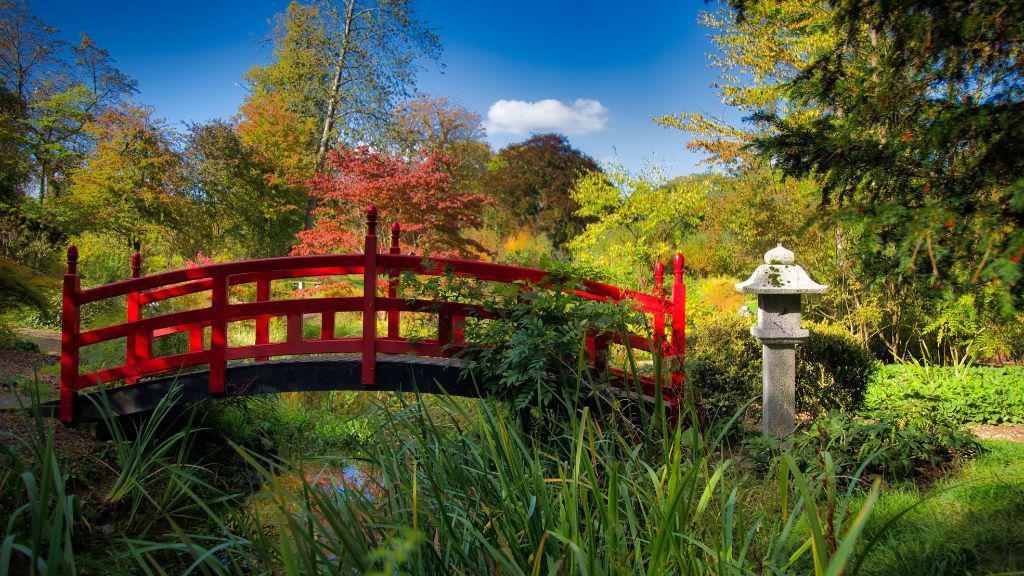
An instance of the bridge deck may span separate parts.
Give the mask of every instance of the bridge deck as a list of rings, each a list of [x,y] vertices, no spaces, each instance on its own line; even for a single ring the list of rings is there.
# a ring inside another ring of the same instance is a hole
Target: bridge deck
[[[439,393],[443,391],[456,396],[479,396],[470,378],[461,378],[461,360],[448,358],[416,357],[400,355],[380,355],[377,362],[377,380],[373,386],[361,384],[361,357],[358,353],[326,357],[285,359],[229,365],[226,371],[226,397],[253,396],[278,393],[341,390]],[[223,396],[211,394],[209,390],[209,372],[204,369],[140,381],[133,385],[82,393],[76,405],[76,422],[98,421],[102,418],[96,407],[86,396],[105,396],[115,415],[123,416],[153,410],[174,384],[180,385],[179,404],[189,404]]]
[[[361,354],[344,354],[328,357],[283,359],[228,365],[226,376],[226,395],[217,395],[209,393],[209,371],[199,370],[140,381],[133,385],[96,390],[81,394],[76,406],[75,421],[92,422],[103,420],[96,404],[103,404],[99,397],[105,397],[115,417],[151,412],[175,383],[181,387],[175,404],[190,405],[205,400],[226,397],[244,397],[287,392],[339,391],[444,393],[465,397],[480,397],[485,395],[469,377],[462,377],[462,360],[451,358],[415,357],[400,355],[381,355],[378,359],[378,379],[373,386],[361,384]],[[606,389],[613,397],[638,399],[653,404],[652,397],[610,386]],[[55,416],[58,409],[57,400],[42,405],[43,413]],[[90,395],[96,402],[89,401]]]

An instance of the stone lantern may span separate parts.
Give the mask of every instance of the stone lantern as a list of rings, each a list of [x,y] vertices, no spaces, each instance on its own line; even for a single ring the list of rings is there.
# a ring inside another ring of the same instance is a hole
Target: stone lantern
[[[746,281],[735,285],[737,290],[746,294],[756,294],[758,298],[758,325],[751,327],[751,333],[762,345],[763,371],[763,414],[762,427],[764,434],[779,437],[788,435],[793,431],[795,423],[795,345],[808,336],[808,330],[801,328],[801,294],[823,294],[828,287],[814,282],[800,266],[795,264],[794,253],[779,244],[764,255],[764,264],[759,266]]]

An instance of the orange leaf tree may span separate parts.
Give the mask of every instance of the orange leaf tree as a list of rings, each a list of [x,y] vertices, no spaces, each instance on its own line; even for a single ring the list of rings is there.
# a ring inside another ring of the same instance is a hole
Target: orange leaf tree
[[[316,254],[361,251],[364,231],[364,208],[372,204],[377,206],[382,231],[396,221],[401,223],[403,250],[436,255],[469,255],[483,251],[478,244],[466,238],[463,233],[468,229],[480,226],[480,213],[489,199],[482,194],[460,193],[452,189],[448,157],[436,152],[413,158],[398,157],[376,152],[366,147],[333,150],[327,158],[327,171],[315,175],[308,183],[309,194],[319,199],[314,228],[297,233],[298,243],[292,252],[296,254]]]

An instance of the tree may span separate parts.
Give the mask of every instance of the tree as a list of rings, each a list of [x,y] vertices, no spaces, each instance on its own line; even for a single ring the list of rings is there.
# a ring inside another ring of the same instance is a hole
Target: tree
[[[242,143],[251,148],[258,158],[270,171],[267,177],[271,184],[289,186],[304,192],[304,182],[314,175],[313,159],[308,152],[308,136],[315,128],[315,122],[289,109],[283,97],[277,93],[270,93],[263,96],[254,96],[245,100],[234,120],[234,127]]]
[[[122,103],[97,116],[86,128],[97,144],[80,167],[71,174],[70,194],[61,203],[61,208],[67,220],[78,230],[100,230],[121,241],[123,246],[137,250],[143,242],[164,242],[177,226],[176,218],[185,207],[182,161],[172,135],[161,120],[155,119],[150,108]]]
[[[19,123],[20,102],[16,96],[5,88],[0,87],[0,205],[11,205],[19,203],[24,195],[24,189],[31,176],[31,166],[27,139]]]
[[[804,0],[761,0],[745,4],[742,16],[727,7],[701,14],[700,21],[708,29],[716,51],[709,55],[711,65],[719,70],[719,79],[711,85],[723,102],[745,114],[748,121],[754,112],[769,109],[794,120],[814,117],[816,108],[813,103],[792,101],[787,95],[786,84],[803,71],[837,42],[840,33],[831,26],[832,10],[826,3],[808,2]],[[750,122],[737,126],[723,119],[698,112],[685,112],[656,119],[657,124],[691,133],[687,148],[706,154],[706,162],[729,168],[741,170],[760,160],[748,145],[754,137],[772,129],[766,122]]]
[[[439,152],[451,160],[444,164],[451,178],[451,188],[459,193],[474,194],[483,193],[483,176],[492,157],[490,146],[483,140],[485,133],[479,114],[469,111],[451,99],[443,96],[435,98],[423,96],[416,99],[405,102],[395,110],[390,139],[399,154],[410,155]]]
[[[486,188],[495,201],[489,220],[500,233],[506,236],[521,229],[546,234],[556,247],[561,247],[583,230],[586,219],[578,215],[579,204],[573,197],[571,191],[577,179],[592,171],[601,171],[593,159],[572,147],[566,137],[558,134],[543,134],[534,136],[523,142],[507,146],[497,154],[484,181]]]
[[[440,49],[438,39],[426,25],[418,20],[410,0],[319,0],[311,4],[291,3],[277,22],[272,38],[275,48],[273,61],[268,65],[255,67],[246,75],[256,97],[275,91],[282,96],[291,110],[308,119],[314,119],[320,128],[310,150],[315,173],[321,171],[328,151],[339,141],[348,143],[371,142],[379,138],[388,124],[397,101],[407,96],[424,57],[437,60]],[[306,229],[312,227],[317,198],[310,195],[306,216]]]
[[[424,95],[415,99],[404,102],[396,108],[392,130],[392,138],[401,150],[406,152],[419,151],[450,151],[461,143],[482,142],[485,132],[479,114],[469,111],[450,98],[443,96],[432,98]]]
[[[317,174],[309,183],[309,192],[320,200],[314,228],[298,233],[299,244],[293,251],[299,254],[330,253],[344,251],[362,251],[362,236],[364,232],[364,208],[376,204],[383,231],[392,222],[401,222],[403,246],[421,252],[429,252],[435,255],[466,254],[482,249],[464,235],[469,229],[480,225],[480,214],[488,199],[482,195],[453,193],[445,164],[448,160],[438,153],[432,153],[417,159],[407,159],[375,152],[366,147],[335,150],[328,157],[329,172]]]
[[[682,243],[700,224],[707,208],[709,187],[705,177],[694,177],[668,182],[657,172],[634,175],[617,166],[605,173],[590,172],[578,180],[572,190],[572,197],[580,206],[576,214],[589,222],[581,234],[572,240],[569,245],[577,259],[599,266],[624,281],[630,281],[637,286],[650,285],[655,261],[667,262]]]
[[[193,240],[186,252],[191,255],[199,253],[215,254],[226,250],[247,257],[281,256],[288,253],[294,241],[294,234],[302,227],[302,210],[307,195],[300,182],[293,181],[287,163],[273,163],[268,161],[261,148],[247,142],[236,126],[222,120],[192,126],[187,136],[185,154],[189,179],[193,192],[194,225],[186,232]],[[245,133],[251,138],[253,131]]]
[[[829,24],[841,33],[837,42],[787,85],[786,96],[799,104],[820,106],[819,114],[810,121],[798,121],[772,110],[764,110],[757,116],[774,130],[755,139],[756,149],[787,174],[798,177],[819,177],[823,203],[834,210],[836,217],[863,224],[868,230],[858,245],[862,261],[877,274],[926,276],[934,288],[998,280],[1019,298],[1024,292],[1020,259],[1024,254],[1024,81],[1022,64],[1024,10],[1018,1],[976,0],[961,2],[918,0],[870,3],[836,0],[824,3],[832,10]],[[741,13],[750,2],[739,2]]]
[[[90,37],[84,33],[76,46],[58,37],[58,30],[45,24],[22,2],[0,1],[0,82],[18,104],[16,118],[33,165],[40,201],[44,200],[51,188],[59,194],[64,177],[78,165],[91,144],[86,127],[98,111],[137,90],[135,82],[117,70],[109,53],[96,46]]]

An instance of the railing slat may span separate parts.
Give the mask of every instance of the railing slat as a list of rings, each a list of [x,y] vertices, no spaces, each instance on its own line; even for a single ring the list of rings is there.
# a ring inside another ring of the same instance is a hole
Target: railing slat
[[[152,331],[137,329],[130,334],[126,342],[126,364],[131,366],[141,361],[151,358],[151,349]],[[142,319],[142,308],[141,295],[138,291],[127,294],[127,308],[126,321],[134,322]],[[140,253],[136,251],[132,256],[131,263],[131,278],[141,278],[142,262]],[[135,383],[139,377],[133,376],[126,379],[125,384],[130,385]]]
[[[376,232],[377,214],[376,207],[372,206],[367,210],[367,233],[365,238],[364,251],[363,313],[361,384],[369,386],[375,383],[376,354],[375,347],[377,335],[376,330],[377,270],[377,239]]]
[[[335,338],[335,312],[330,311],[321,313],[321,329],[320,340],[330,340]]]
[[[442,347],[442,351],[453,342],[453,319],[452,315],[446,312],[441,312],[438,316],[438,329],[437,342]]]
[[[289,343],[294,343],[301,342],[303,338],[303,316],[300,314],[289,314],[287,317],[287,334],[286,338]]]
[[[271,316],[267,315],[262,315],[255,318],[255,345],[265,344],[269,342],[269,324]],[[270,300],[271,288],[271,280],[261,279],[256,282],[256,302],[262,303]],[[265,361],[269,359],[268,357],[258,357],[255,361]]]
[[[210,370],[209,383],[209,393],[214,394],[224,394],[226,386],[227,322],[225,312],[228,300],[227,283],[227,277],[222,275],[214,278],[211,294],[212,301],[211,306],[212,321],[211,326],[211,343],[209,353],[209,366]]]
[[[396,309],[387,311],[388,326],[387,333],[389,338],[398,338],[400,335],[400,325],[401,311]],[[400,276],[398,270],[392,269],[388,273],[387,297],[393,299],[397,297]],[[388,252],[395,255],[400,254],[400,233],[401,229],[400,225],[397,221],[392,225],[391,238],[391,244]]]
[[[189,352],[198,352],[204,350],[204,327],[198,327],[192,328],[188,331],[189,335]]]
[[[681,253],[676,253],[673,261],[674,269],[672,292],[671,343],[671,353],[673,361],[671,376],[671,386],[675,389],[681,389],[684,384],[685,374],[684,368],[686,339],[685,334],[685,326],[686,322],[685,307],[686,288],[683,280],[684,268],[684,261]]]

